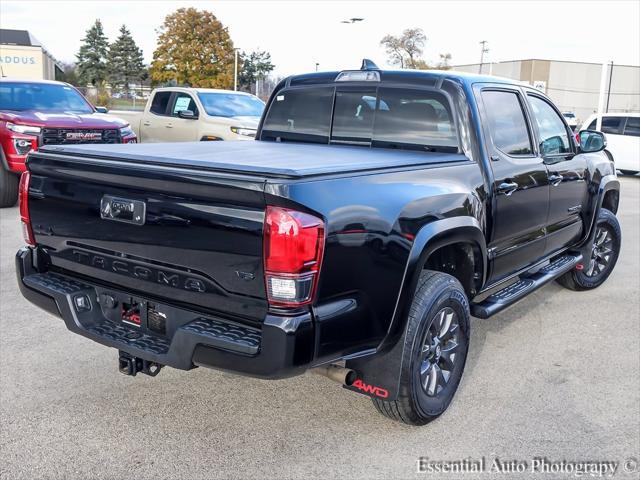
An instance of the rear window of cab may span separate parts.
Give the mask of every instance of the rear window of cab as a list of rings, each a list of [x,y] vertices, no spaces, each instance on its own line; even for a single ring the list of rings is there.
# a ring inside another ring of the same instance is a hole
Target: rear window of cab
[[[278,93],[272,101],[264,121],[261,139],[276,141],[298,141],[320,143],[343,144],[428,151],[457,151],[459,143],[452,112],[448,98],[443,92],[431,89],[357,86],[342,87],[323,86],[286,89]]]

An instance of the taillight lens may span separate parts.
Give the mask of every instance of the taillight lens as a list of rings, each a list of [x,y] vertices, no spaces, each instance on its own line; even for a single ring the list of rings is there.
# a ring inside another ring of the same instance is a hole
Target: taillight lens
[[[324,247],[324,222],[320,219],[309,214],[279,207],[267,206],[264,229],[264,260],[266,288],[269,304],[275,306],[298,306],[306,304],[312,301],[316,291]]]
[[[24,171],[21,176],[19,187],[19,206],[22,228],[24,240],[28,245],[35,246],[35,240],[32,229],[29,209],[28,204],[28,197],[31,174],[29,171]]]

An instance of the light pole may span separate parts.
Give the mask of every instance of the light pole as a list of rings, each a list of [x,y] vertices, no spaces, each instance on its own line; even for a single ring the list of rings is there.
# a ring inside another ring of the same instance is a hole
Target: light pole
[[[486,40],[482,40],[484,41],[479,42],[482,46],[481,52],[481,56],[479,68],[479,72],[478,73],[482,74],[482,68],[484,61],[484,54],[489,52],[489,50],[486,46],[487,42]]]
[[[234,91],[237,91],[238,75],[238,54],[239,48],[234,48]]]
[[[315,64],[315,69],[316,73],[318,70],[319,64],[317,61]]]

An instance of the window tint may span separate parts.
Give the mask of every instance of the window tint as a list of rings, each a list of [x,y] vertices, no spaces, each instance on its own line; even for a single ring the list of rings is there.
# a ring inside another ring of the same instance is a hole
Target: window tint
[[[601,127],[601,131],[604,133],[617,134],[621,134],[620,130],[621,124],[625,117],[609,117],[603,116],[602,121]]]
[[[158,115],[166,115],[166,111],[172,92],[156,92],[153,98],[151,108],[150,106],[150,111]]]
[[[572,152],[567,131],[564,123],[561,118],[551,106],[550,104],[538,97],[534,96],[529,96],[530,103],[532,108],[533,114],[538,127],[540,138],[540,151],[542,155],[550,155],[571,153]]]
[[[596,130],[596,125],[597,119],[594,119],[587,128],[587,130]]]
[[[640,136],[640,117],[627,117],[626,125],[624,131],[624,135],[636,136]]]
[[[175,95],[175,99],[172,110],[172,116],[178,116],[180,111],[188,110],[192,111],[196,115],[198,115],[198,110],[195,102],[192,97],[188,94],[184,93],[179,93]]]
[[[523,155],[532,153],[532,149],[531,142],[526,122],[520,101],[516,92],[496,91],[483,91],[482,96],[485,107],[492,139],[496,148],[509,155]]]
[[[291,140],[304,140],[328,143],[333,95],[334,89],[325,87],[316,87],[285,91],[278,94],[272,103],[263,128],[264,137],[271,139],[281,138]]]
[[[359,141],[370,142],[373,128],[373,121],[376,104],[376,90],[369,90],[367,91],[340,91],[336,92],[332,135],[332,141]]]
[[[379,88],[378,93],[380,106],[376,114],[373,130],[373,141],[375,146],[424,149],[426,147],[444,147],[457,150],[458,141],[452,116],[448,102],[443,94],[428,90],[409,90],[402,88]]]

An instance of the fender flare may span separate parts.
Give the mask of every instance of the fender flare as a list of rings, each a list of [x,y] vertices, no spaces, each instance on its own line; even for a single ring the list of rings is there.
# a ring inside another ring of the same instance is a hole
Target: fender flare
[[[422,227],[416,236],[409,255],[391,323],[386,336],[372,355],[346,360],[346,367],[355,370],[357,374],[357,385],[344,386],[350,390],[386,400],[395,400],[399,392],[402,361],[404,351],[407,314],[421,273],[427,260],[432,253],[443,246],[461,242],[472,243],[478,248],[482,263],[482,283],[486,280],[487,268],[487,253],[485,236],[477,219],[469,216],[459,216],[434,221]],[[385,396],[379,395],[381,391],[385,392]],[[362,388],[362,385],[368,386],[373,388]]]
[[[615,174],[610,174],[602,177],[598,186],[598,190],[592,202],[592,212],[589,212],[589,227],[586,231],[584,238],[579,242],[576,249],[581,252],[584,258],[590,258],[592,244],[595,236],[597,220],[606,193],[613,190],[620,191],[620,182]]]

